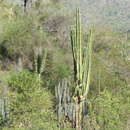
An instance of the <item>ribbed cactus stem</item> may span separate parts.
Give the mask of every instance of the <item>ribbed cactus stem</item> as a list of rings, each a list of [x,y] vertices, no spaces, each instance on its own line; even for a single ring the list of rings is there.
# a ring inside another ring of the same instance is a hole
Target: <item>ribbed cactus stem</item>
[[[34,56],[34,68],[35,74],[36,72],[39,76],[39,78],[44,71],[45,65],[47,54],[47,53],[46,49],[43,50],[43,54],[41,57],[40,55]]]
[[[44,72],[45,65],[47,54],[46,48],[45,50],[44,48],[43,55],[41,58],[41,63],[40,70],[40,74]]]
[[[34,72],[37,73],[38,73],[38,68],[37,57],[38,56],[34,55]]]
[[[84,93],[85,98],[86,97],[88,93],[89,89],[90,81],[91,72],[92,58],[92,30],[90,30],[90,35],[88,43],[89,43],[88,46],[88,69],[87,80],[86,84],[87,83],[85,92]]]
[[[71,29],[71,41],[73,57],[74,65],[74,70],[75,88],[74,98],[76,105],[76,130],[81,130],[81,122],[82,116],[81,118],[82,112],[82,100],[84,100],[87,95],[87,94],[89,90],[90,81],[91,69],[91,64],[92,46],[92,32],[91,30],[87,36],[87,42],[84,46],[82,43],[81,21],[80,16],[80,9],[77,9],[76,12],[76,26],[73,26]]]
[[[81,39],[81,23],[80,14],[80,10],[79,9],[77,10],[78,18],[77,16],[78,22],[78,32],[79,40],[78,38],[79,48],[79,77],[81,83],[82,80],[82,47],[81,42],[82,44]]]

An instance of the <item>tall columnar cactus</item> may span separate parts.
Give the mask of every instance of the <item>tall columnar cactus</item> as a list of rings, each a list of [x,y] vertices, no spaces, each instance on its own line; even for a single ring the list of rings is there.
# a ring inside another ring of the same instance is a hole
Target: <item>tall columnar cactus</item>
[[[73,128],[75,125],[76,107],[76,104],[74,103],[72,97],[71,99],[71,94],[70,89],[72,85],[72,81],[71,83],[69,79],[63,79],[61,83],[60,81],[59,84],[55,86],[55,95],[58,102],[57,103],[56,109],[57,111],[57,115],[60,120],[60,116],[61,118],[63,114],[64,115],[70,120],[68,121],[72,121],[73,125],[72,123]],[[87,109],[86,102],[83,102],[82,107],[83,108],[82,111],[82,116],[83,116],[87,113]]]
[[[82,112],[82,103],[83,101],[86,97],[88,93],[89,89],[90,80],[91,68],[91,64],[92,46],[92,31],[89,32],[89,34],[87,34],[87,41],[84,45],[82,42],[81,24],[80,13],[80,9],[77,9],[76,12],[76,25],[71,28],[71,41],[73,57],[74,67],[74,71],[75,87],[75,91],[73,97],[76,104],[76,130],[81,130],[81,126]]]
[[[45,66],[46,59],[47,55],[47,53],[46,49],[44,49],[43,54],[42,56],[38,55],[34,57],[34,66],[35,74],[36,72],[39,76],[40,77],[44,70]]]

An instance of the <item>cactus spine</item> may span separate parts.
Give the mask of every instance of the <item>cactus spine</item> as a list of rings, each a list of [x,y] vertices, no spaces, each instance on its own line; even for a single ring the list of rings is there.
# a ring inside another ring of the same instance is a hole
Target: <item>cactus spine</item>
[[[82,102],[86,97],[88,93],[89,89],[90,80],[91,70],[91,64],[92,46],[92,31],[89,32],[89,34],[87,34],[87,41],[85,45],[82,44],[81,24],[80,13],[80,9],[77,9],[76,12],[76,25],[71,28],[71,43],[73,56],[74,68],[74,72],[75,86],[75,90],[74,95],[73,97],[76,104],[76,130],[81,130],[82,110]]]

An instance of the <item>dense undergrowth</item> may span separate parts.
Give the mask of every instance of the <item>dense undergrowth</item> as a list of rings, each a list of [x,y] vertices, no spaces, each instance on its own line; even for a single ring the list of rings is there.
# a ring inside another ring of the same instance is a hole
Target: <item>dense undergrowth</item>
[[[73,68],[71,47],[69,33],[70,35],[70,27],[74,20],[73,14],[64,9],[57,3],[49,2],[37,3],[35,7],[27,14],[23,13],[22,8],[13,4],[8,4],[4,2],[0,2],[0,79],[0,129],[5,130],[54,130],[63,129],[68,130],[74,129],[69,119],[64,116],[59,121],[57,117],[56,110],[57,101],[54,94],[55,86],[64,79],[73,78]],[[94,29],[93,53],[92,58],[92,71],[89,95],[87,101],[87,114],[84,116],[83,129],[88,130],[118,130],[129,129],[130,111],[130,44],[130,37],[120,32],[111,32],[111,29],[107,25],[102,28],[96,27]],[[47,57],[45,67],[45,69],[40,78],[35,72],[34,67],[34,57],[38,55],[42,56],[43,48],[47,48]],[[85,41],[85,36],[83,38]]]

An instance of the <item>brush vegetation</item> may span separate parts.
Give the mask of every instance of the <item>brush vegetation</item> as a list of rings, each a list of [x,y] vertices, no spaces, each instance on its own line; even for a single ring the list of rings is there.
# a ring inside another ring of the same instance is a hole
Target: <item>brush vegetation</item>
[[[82,21],[80,25],[79,10],[77,13],[67,10],[57,1],[48,1],[42,2],[38,1],[33,3],[33,7],[26,12],[19,6],[12,3],[7,3],[4,1],[0,1],[0,80],[0,129],[5,130],[57,130],[61,129],[66,130],[80,129],[87,130],[126,130],[130,129],[130,35],[117,31],[112,32],[112,27],[107,25],[99,26],[93,26],[92,32],[88,30],[82,29],[82,36],[80,28],[81,30]],[[83,98],[83,103],[78,104],[78,108],[83,110],[76,114],[76,103],[76,98],[79,99]],[[76,25],[72,26],[76,21]],[[77,119],[77,114],[79,119]]]

